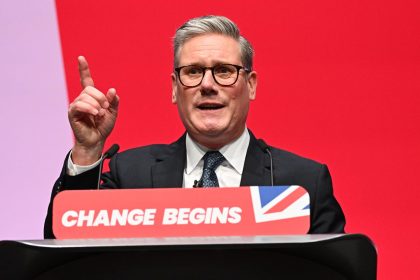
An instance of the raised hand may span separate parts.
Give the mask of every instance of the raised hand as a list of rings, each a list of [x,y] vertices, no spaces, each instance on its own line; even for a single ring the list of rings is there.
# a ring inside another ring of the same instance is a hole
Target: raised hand
[[[119,99],[115,89],[110,88],[106,95],[94,87],[94,83],[90,71],[87,61],[83,56],[79,56],[78,59],[81,84],[83,89],[79,96],[69,105],[68,116],[75,138],[75,144],[72,150],[72,159],[75,164],[82,165],[88,165],[97,161],[101,156],[105,141],[110,134],[115,124],[118,110]]]

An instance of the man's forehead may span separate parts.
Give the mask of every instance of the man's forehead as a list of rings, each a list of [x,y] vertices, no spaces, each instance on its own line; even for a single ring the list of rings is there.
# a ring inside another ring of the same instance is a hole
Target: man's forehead
[[[180,48],[178,57],[181,64],[204,63],[230,63],[237,64],[241,62],[241,50],[239,42],[233,38],[226,35],[210,33],[196,36],[186,41]]]

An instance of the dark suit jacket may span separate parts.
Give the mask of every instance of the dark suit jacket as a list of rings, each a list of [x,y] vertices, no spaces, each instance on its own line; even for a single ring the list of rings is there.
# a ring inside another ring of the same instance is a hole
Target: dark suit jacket
[[[186,157],[185,133],[180,139],[169,145],[153,145],[132,149],[115,155],[110,162],[110,172],[102,175],[102,188],[166,188],[182,186]],[[309,233],[344,233],[345,219],[342,210],[333,195],[331,178],[327,166],[280,149],[270,148],[273,160],[274,185],[299,185],[304,187],[310,195],[310,206],[311,224]],[[250,133],[250,141],[246,157],[240,186],[261,185],[271,185],[270,164],[270,159],[267,152],[263,150],[252,133]],[[44,228],[44,238],[54,238],[52,231],[52,200],[59,191],[67,189],[96,189],[99,167],[76,176],[66,176],[67,157],[66,159],[61,174],[54,186]]]

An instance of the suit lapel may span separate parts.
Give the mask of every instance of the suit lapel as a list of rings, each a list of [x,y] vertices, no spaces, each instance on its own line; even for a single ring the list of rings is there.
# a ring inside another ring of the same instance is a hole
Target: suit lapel
[[[156,159],[156,164],[152,168],[152,179],[153,187],[158,188],[167,188],[182,187],[184,169],[186,158],[185,133],[182,137],[168,147],[170,149],[161,155]]]
[[[271,186],[270,171],[270,163],[268,155],[261,148],[258,144],[257,140],[250,130],[250,141],[247,153],[245,160],[244,168],[242,176],[240,186],[253,186],[257,185],[262,186]]]
[[[185,133],[181,138],[169,146],[169,150],[164,152],[156,158],[156,162],[151,171],[153,187],[158,188],[165,188],[182,187],[184,170],[185,166],[186,158]],[[271,186],[270,173],[270,163],[268,155],[262,150],[253,134],[250,130],[250,141],[245,161],[244,168],[240,184],[242,186],[250,186],[254,185],[267,186]]]

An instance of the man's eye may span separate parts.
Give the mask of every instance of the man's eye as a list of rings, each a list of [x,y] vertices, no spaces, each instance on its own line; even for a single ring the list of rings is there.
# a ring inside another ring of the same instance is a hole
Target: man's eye
[[[236,70],[232,67],[225,65],[221,65],[214,69],[216,75],[217,74],[224,74],[228,75],[234,73],[235,71]]]
[[[198,67],[189,67],[185,69],[185,73],[188,75],[201,75],[202,73],[202,69]]]

